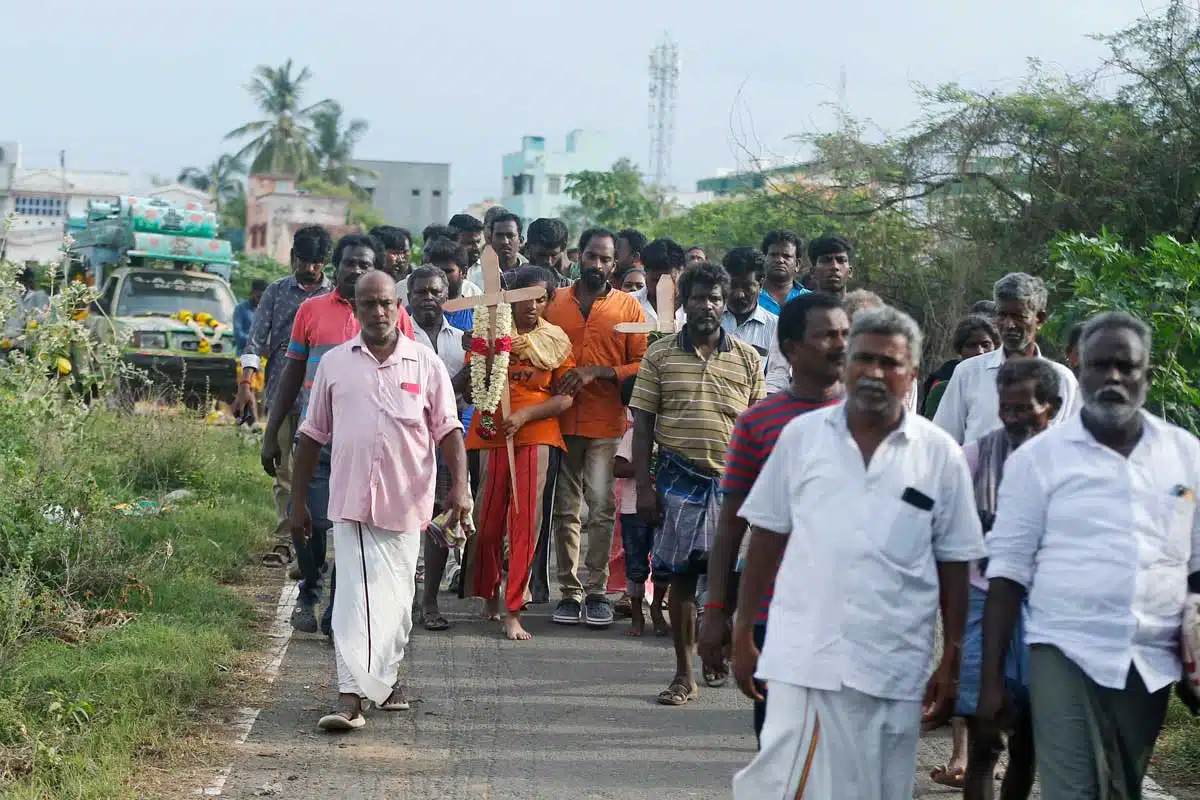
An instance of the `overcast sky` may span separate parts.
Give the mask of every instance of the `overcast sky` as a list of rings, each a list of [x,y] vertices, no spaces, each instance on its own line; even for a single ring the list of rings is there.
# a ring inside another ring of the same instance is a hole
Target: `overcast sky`
[[[667,30],[679,44],[682,62],[672,178],[684,190],[723,167],[746,166],[735,138],[746,138],[752,149],[787,158],[798,152],[788,135],[828,127],[840,69],[845,66],[849,109],[891,130],[906,125],[916,113],[911,85],[954,80],[981,89],[1013,87],[1030,56],[1071,72],[1098,66],[1105,50],[1086,35],[1116,30],[1158,5],[1154,0],[907,0],[842,0],[836,3],[751,0],[705,4],[675,0],[615,0],[602,4],[542,0],[438,3],[349,0],[195,0],[184,2],[45,0],[8,4],[0,16],[4,82],[0,98],[0,140],[20,140],[26,166],[56,166],[59,149],[66,149],[69,168],[130,170],[141,184],[151,172],[173,178],[183,165],[203,166],[232,147],[223,134],[259,114],[243,88],[256,64],[281,64],[288,56],[313,71],[307,101],[332,97],[372,126],[356,154],[365,158],[451,162],[453,210],[500,192],[500,156],[518,148],[521,135],[544,135],[555,150],[572,127],[603,130],[616,149],[644,167],[648,161],[647,64],[649,51]]]

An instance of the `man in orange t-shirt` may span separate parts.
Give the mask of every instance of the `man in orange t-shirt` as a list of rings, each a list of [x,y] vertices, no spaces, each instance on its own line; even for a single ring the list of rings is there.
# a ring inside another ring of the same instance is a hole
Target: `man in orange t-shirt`
[[[580,239],[581,263],[580,277],[573,285],[558,289],[546,311],[546,320],[562,329],[571,340],[576,367],[568,372],[555,388],[557,393],[574,395],[574,404],[559,417],[565,448],[555,488],[553,522],[561,599],[552,615],[555,623],[577,625],[582,619],[589,627],[604,628],[613,622],[613,609],[606,594],[615,512],[613,460],[627,421],[619,390],[622,380],[637,373],[648,342],[645,334],[620,334],[613,329],[621,322],[645,322],[645,315],[637,300],[609,285],[616,262],[616,235],[602,227],[585,230]],[[585,498],[589,512],[587,523],[586,586],[577,575],[581,545],[581,509]]]
[[[542,298],[514,303],[512,349],[507,372],[512,413],[505,418],[476,409],[466,441],[467,449],[480,451],[480,475],[475,524],[478,535],[469,540],[463,566],[463,596],[477,596],[487,599],[487,619],[500,620],[499,601],[503,595],[507,612],[504,621],[507,637],[515,642],[532,638],[519,622],[542,528],[543,497],[548,483],[552,449],[565,450],[558,417],[572,405],[572,396],[551,391],[575,365],[571,342],[563,331],[542,318],[555,277],[548,269],[524,265],[513,272],[508,282],[511,289],[540,286],[548,291]],[[506,437],[512,434],[515,453],[515,477],[511,476],[506,450]],[[506,531],[509,545],[506,585],[501,593],[501,575]],[[515,509],[510,499],[514,484],[517,502]]]

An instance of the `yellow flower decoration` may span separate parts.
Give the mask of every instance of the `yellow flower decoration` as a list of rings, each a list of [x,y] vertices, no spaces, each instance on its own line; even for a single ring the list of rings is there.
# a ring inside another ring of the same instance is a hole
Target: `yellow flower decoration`
[[[0,348],[11,349],[12,343],[10,339],[5,339],[0,342]]]
[[[214,319],[208,314],[204,312],[200,312],[195,315],[194,319],[198,324],[203,325],[210,324]]]
[[[193,319],[193,315],[188,311],[180,311],[175,315],[175,318],[182,322],[187,323]]]
[[[70,374],[72,370],[71,362],[67,358],[59,357],[56,361],[56,367],[59,374],[64,376]]]
[[[197,348],[197,352],[201,354],[207,354],[211,352],[211,346],[207,340],[201,339],[198,343]]]
[[[27,325],[27,328],[31,330],[35,329],[39,326],[36,320],[30,320]]]
[[[72,315],[72,319],[76,321],[81,321],[85,319],[89,316],[89,312],[85,309],[75,311]]]

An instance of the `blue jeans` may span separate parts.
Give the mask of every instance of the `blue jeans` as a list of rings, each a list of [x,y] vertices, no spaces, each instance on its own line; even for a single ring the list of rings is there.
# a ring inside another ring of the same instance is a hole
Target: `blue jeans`
[[[327,538],[332,525],[328,518],[329,494],[329,481],[331,470],[331,451],[327,445],[320,452],[317,464],[307,490],[307,502],[312,519],[311,536],[306,541],[293,535],[293,546],[302,578],[299,587],[299,602],[308,605],[315,605],[321,598],[323,582],[323,570],[327,557]]]
[[[624,553],[627,583],[626,594],[631,598],[643,598],[645,594],[645,584],[651,575],[650,558],[654,537],[654,529],[648,526],[639,514],[620,514],[622,546]]]

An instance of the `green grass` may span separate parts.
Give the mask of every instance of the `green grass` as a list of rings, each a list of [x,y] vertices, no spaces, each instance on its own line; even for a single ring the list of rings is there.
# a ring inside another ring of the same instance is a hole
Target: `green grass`
[[[1175,792],[1182,799],[1200,797],[1200,717],[1194,717],[1173,695],[1166,722],[1157,744],[1151,770],[1156,779]]]
[[[237,580],[249,563],[249,554],[263,548],[275,519],[269,483],[258,465],[257,450],[227,428],[209,427],[187,418],[123,417],[105,413],[88,421],[67,448],[46,447],[40,457],[37,482],[17,487],[32,500],[0,494],[0,535],[7,555],[23,553],[41,592],[4,600],[15,608],[38,607],[42,620],[15,639],[0,667],[0,794],[15,798],[132,798],[146,795],[131,782],[147,754],[171,753],[179,744],[193,710],[217,702],[240,651],[252,645],[253,609],[226,584]],[[52,491],[89,504],[81,529],[67,534],[20,512],[44,505]],[[191,489],[195,497],[160,517],[128,518],[112,510],[112,505],[142,498],[157,499],[175,488]],[[80,627],[81,637],[50,633],[66,619],[109,607],[134,615],[123,627]]]

